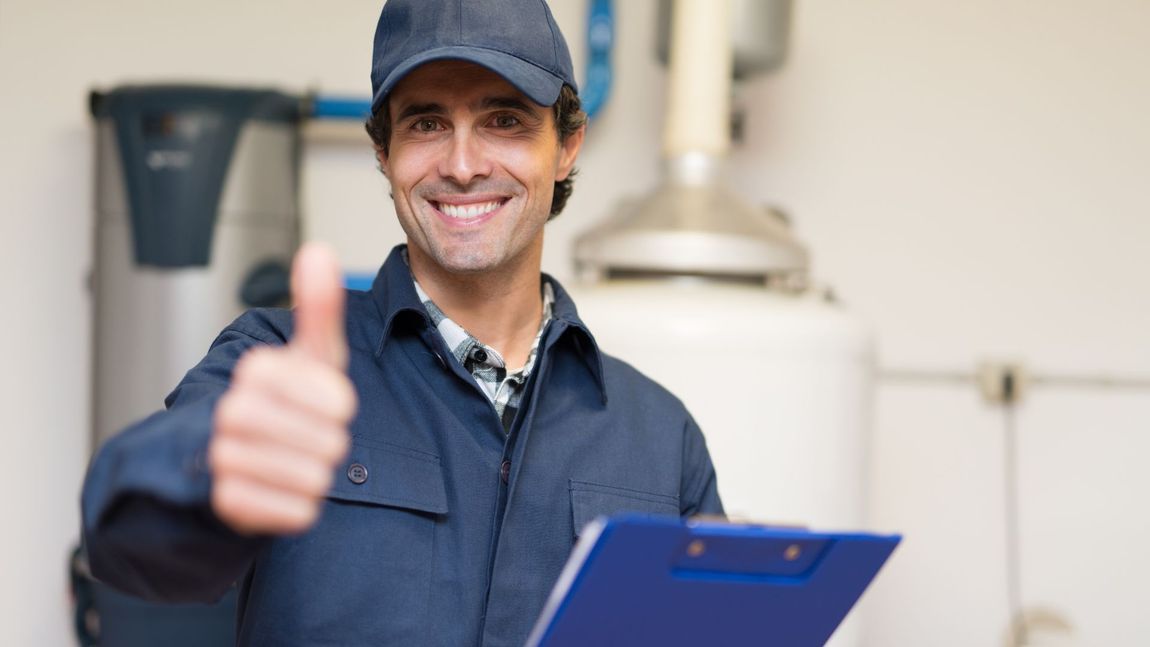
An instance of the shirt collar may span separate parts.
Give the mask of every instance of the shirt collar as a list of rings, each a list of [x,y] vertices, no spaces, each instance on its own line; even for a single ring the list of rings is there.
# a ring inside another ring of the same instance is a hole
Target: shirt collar
[[[412,276],[412,281],[418,297],[422,302],[430,317],[432,323],[443,337],[448,347],[460,364],[466,366],[469,354],[477,347],[482,348],[486,357],[485,363],[494,368],[523,370],[525,375],[529,373],[545,328],[551,319],[554,299],[554,290],[548,281],[542,281],[542,317],[534,338],[527,363],[522,367],[508,367],[496,349],[482,343],[456,322],[443,313]]]
[[[371,294],[383,323],[383,331],[376,346],[376,356],[380,355],[401,316],[419,316],[425,326],[434,326],[415,289],[408,267],[403,258],[407,245],[397,245],[390,253],[372,284]],[[593,375],[599,387],[604,404],[607,399],[601,354],[593,336],[579,317],[573,301],[561,284],[549,275],[543,273],[542,278],[552,286],[555,298],[552,309],[555,334],[548,334],[542,343],[541,354],[562,337],[564,332],[569,332],[579,355]]]

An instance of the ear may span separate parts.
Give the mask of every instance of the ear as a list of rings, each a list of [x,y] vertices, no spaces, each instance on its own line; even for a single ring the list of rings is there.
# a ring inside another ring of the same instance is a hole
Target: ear
[[[560,182],[568,178],[574,166],[575,162],[584,140],[586,124],[577,130],[560,143],[560,150],[556,172],[555,182]]]
[[[380,171],[385,177],[389,177],[389,159],[387,154],[381,146],[374,146],[378,167]]]

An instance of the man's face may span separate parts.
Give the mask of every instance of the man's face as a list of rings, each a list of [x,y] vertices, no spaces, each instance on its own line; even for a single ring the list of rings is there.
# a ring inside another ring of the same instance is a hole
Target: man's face
[[[388,155],[379,152],[381,167],[391,183],[396,212],[407,235],[413,263],[428,260],[448,272],[475,273],[500,269],[541,253],[544,226],[549,216],[554,184],[569,176],[582,140],[582,130],[560,143],[551,108],[537,105],[495,73],[477,65],[459,61],[435,61],[419,67],[397,84],[388,99],[392,130]]]

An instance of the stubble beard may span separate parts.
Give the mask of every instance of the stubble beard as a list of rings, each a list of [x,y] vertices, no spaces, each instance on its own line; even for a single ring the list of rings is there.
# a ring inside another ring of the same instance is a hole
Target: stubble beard
[[[530,226],[535,227],[534,218],[526,214],[498,213],[492,221],[483,224],[480,229],[453,236],[437,233],[437,214],[430,212],[435,209],[429,201],[420,199],[429,212],[419,217],[408,218],[419,228],[419,237],[415,237],[408,231],[409,247],[417,241],[420,252],[440,271],[450,274],[465,276],[473,276],[510,269],[530,253],[535,240],[541,233],[547,218],[537,225],[539,230],[526,240],[516,235],[522,227]],[[523,193],[511,192],[510,197],[501,209],[526,210]],[[510,230],[503,230],[499,225],[507,219],[515,219],[515,226]],[[421,227],[421,221],[428,224]]]

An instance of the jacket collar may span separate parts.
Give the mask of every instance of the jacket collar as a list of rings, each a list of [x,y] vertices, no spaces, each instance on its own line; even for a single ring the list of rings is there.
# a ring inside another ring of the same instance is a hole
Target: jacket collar
[[[375,349],[376,357],[382,353],[384,346],[392,334],[397,321],[402,316],[418,316],[426,327],[431,327],[431,320],[416,292],[410,270],[403,257],[404,245],[397,245],[390,253],[372,284],[371,294],[383,323],[383,330]],[[572,337],[573,347],[594,377],[604,403],[608,400],[604,378],[602,357],[594,337],[579,317],[574,302],[564,288],[551,276],[543,273],[542,278],[552,284],[555,294],[555,301],[553,305],[553,324],[562,327],[556,333],[547,335],[540,350],[541,354],[545,353],[559,340],[567,336]]]
[[[413,280],[403,257],[404,244],[393,248],[374,280],[370,291],[383,323],[382,333],[375,347],[375,353],[377,357],[382,353],[384,345],[391,335],[395,324],[401,315],[417,316],[430,326],[430,318],[415,290]]]

